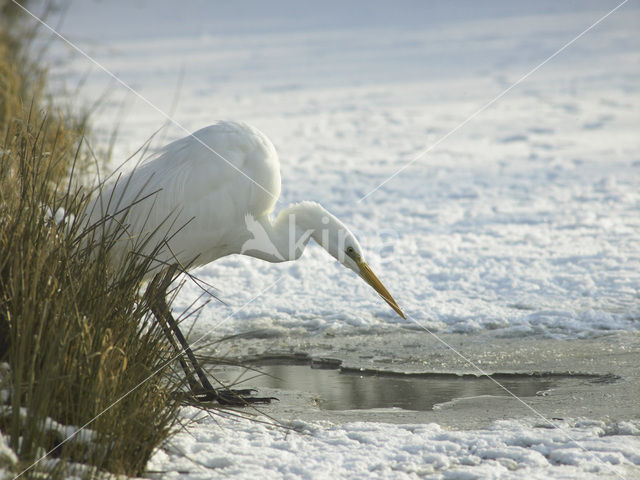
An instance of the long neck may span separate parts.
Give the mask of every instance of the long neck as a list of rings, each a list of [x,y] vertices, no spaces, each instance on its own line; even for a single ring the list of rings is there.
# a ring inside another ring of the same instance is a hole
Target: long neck
[[[279,262],[299,259],[310,239],[314,238],[316,242],[321,243],[321,229],[331,220],[336,219],[320,205],[314,202],[302,202],[293,205],[281,211],[273,223],[267,216],[257,219],[253,227],[248,225],[249,231],[253,238],[242,253],[271,262]],[[262,228],[264,232],[256,231]]]

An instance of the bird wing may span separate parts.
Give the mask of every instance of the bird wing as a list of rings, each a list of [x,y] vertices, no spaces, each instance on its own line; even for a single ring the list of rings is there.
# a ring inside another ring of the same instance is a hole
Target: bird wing
[[[201,264],[240,249],[241,245],[233,246],[234,236],[244,225],[244,216],[248,213],[258,217],[271,212],[280,192],[280,175],[277,155],[271,142],[260,132],[243,124],[228,122],[220,122],[169,144],[147,159],[132,172],[107,189],[100,195],[102,204],[99,210],[111,213],[131,204],[123,223],[127,225],[130,238],[138,240],[154,232],[158,238],[170,236],[171,255],[176,255],[181,262],[188,263],[198,256],[197,264]]]

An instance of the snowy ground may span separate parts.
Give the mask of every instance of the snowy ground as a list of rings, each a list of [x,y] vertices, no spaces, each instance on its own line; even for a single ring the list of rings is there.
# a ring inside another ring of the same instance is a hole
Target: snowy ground
[[[293,424],[291,432],[244,420],[223,420],[201,416],[193,433],[180,433],[173,448],[155,456],[148,468],[162,478],[182,478],[180,471],[188,471],[192,479],[206,479],[214,476],[239,478],[390,479],[424,478],[458,480],[478,479],[621,478],[637,478],[638,471],[630,465],[640,463],[640,432],[635,425],[625,423],[612,425],[587,421],[564,425],[565,431],[550,430],[545,424],[522,421],[502,421],[485,430],[463,431],[448,431],[435,424],[415,425],[396,425],[360,422],[335,426],[330,424],[298,422]],[[623,445],[619,440],[621,434],[626,436]]]
[[[86,79],[76,98],[91,102],[110,89],[110,95],[94,116],[100,140],[106,140],[117,118],[120,125],[115,158],[124,159],[166,121],[160,110],[191,131],[220,118],[242,120],[257,126],[274,141],[282,162],[283,190],[277,209],[302,199],[318,200],[356,231],[373,267],[412,320],[436,332],[487,332],[506,337],[534,335],[559,339],[594,337],[614,331],[640,331],[640,143],[638,135],[640,120],[638,4],[630,1],[528,77],[521,78],[615,7],[616,2],[459,3],[322,2],[322,6],[283,1],[274,4],[193,2],[179,7],[170,2],[73,2],[58,30],[151,102],[154,108],[124,89],[84,58],[55,39],[49,53],[53,78],[70,88]],[[602,436],[613,427],[587,421],[568,426],[588,452],[529,422],[504,422],[488,430],[448,433],[436,425],[351,424],[338,427],[300,423],[304,436],[241,422],[222,429],[208,419],[192,428],[187,454],[201,464],[202,476],[235,473],[241,478],[275,475],[285,478],[309,478],[314,465],[327,465],[326,477],[375,475],[386,478],[429,476],[436,478],[520,478],[524,468],[528,478],[581,477],[611,465],[625,473],[629,463],[639,464],[637,437]],[[195,334],[222,335],[259,330],[272,334],[381,333],[401,320],[367,287],[315,246],[294,264],[272,265],[234,256],[202,268],[196,274],[218,287],[227,306],[212,301],[201,310]],[[182,312],[201,292],[188,282],[174,304]],[[180,471],[180,458],[160,455],[153,462],[159,469]],[[158,144],[186,134],[171,124],[158,135]],[[298,448],[303,460],[293,460]]]

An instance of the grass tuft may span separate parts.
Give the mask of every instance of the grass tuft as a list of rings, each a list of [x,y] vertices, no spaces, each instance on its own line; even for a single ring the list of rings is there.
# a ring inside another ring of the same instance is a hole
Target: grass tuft
[[[85,122],[62,117],[44,98],[41,82],[25,81],[27,74],[5,32],[0,32],[0,361],[7,365],[0,377],[0,391],[7,394],[0,407],[0,430],[19,461],[0,468],[11,468],[16,475],[27,469],[22,478],[66,478],[72,473],[91,479],[101,471],[140,476],[151,454],[175,431],[179,402],[174,393],[181,383],[167,362],[174,354],[160,327],[150,315],[150,301],[161,292],[140,293],[140,286],[152,259],[132,254],[119,272],[110,271],[109,260],[110,249],[122,232],[114,231],[89,243],[83,235],[82,213],[88,203],[88,193],[74,180],[86,159],[82,146]],[[32,465],[50,451],[48,458]],[[79,426],[88,426],[77,434]]]

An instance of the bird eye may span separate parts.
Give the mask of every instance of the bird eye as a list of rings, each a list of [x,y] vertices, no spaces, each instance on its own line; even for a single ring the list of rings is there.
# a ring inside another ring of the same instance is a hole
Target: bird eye
[[[355,252],[354,248],[350,246],[346,249],[346,253],[350,255],[354,253]]]

